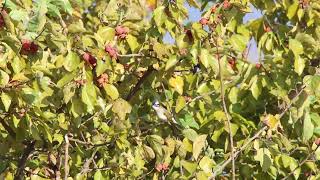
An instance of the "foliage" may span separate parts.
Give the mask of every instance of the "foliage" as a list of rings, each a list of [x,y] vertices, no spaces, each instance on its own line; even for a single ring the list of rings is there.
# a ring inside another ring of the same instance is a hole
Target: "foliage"
[[[2,0],[0,23],[0,84],[1,94],[0,115],[0,161],[0,174],[3,179],[43,178],[47,179],[69,177],[76,179],[152,179],[208,179],[216,176],[232,178],[232,161],[235,161],[235,174],[237,179],[320,178],[319,150],[320,122],[319,110],[320,104],[320,50],[317,45],[320,41],[320,2],[316,0],[250,0],[234,0],[219,2],[172,0],[155,1],[149,0]],[[159,100],[177,119],[177,125],[160,121],[151,107],[154,100]],[[257,42],[260,55],[259,63],[255,64],[248,60],[249,40]],[[187,6],[203,10],[202,19],[198,22],[188,22],[188,11]],[[248,22],[243,22],[243,17],[252,10],[253,6],[263,13],[262,17]],[[164,43],[163,38],[168,33],[176,41],[172,44]]]

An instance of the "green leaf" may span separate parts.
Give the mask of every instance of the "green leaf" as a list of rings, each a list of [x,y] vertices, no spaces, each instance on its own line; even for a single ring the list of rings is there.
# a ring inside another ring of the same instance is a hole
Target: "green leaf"
[[[126,114],[130,113],[132,109],[131,105],[126,101],[125,100],[120,98],[121,99],[117,99],[113,104],[112,111],[117,114],[120,120],[125,120]]]
[[[166,72],[168,70],[177,64],[178,60],[178,59],[176,55],[171,55],[167,61],[166,63],[165,70]]]
[[[185,107],[186,103],[185,98],[183,96],[179,96],[176,101],[176,105],[175,110],[176,113],[180,112],[180,110],[181,110]]]
[[[290,39],[289,42],[289,49],[293,52],[295,56],[297,56],[303,53],[304,51],[303,44],[302,46],[301,42],[295,39]]]
[[[6,93],[2,92],[1,95],[1,99],[3,104],[5,108],[5,111],[8,112],[10,106],[12,101],[12,97]]]
[[[169,80],[169,85],[172,87],[181,95],[183,94],[184,81],[182,77],[181,76],[177,76],[175,77],[171,77]]]
[[[184,129],[182,132],[183,136],[187,138],[192,141],[196,141],[195,140],[198,136],[197,132],[195,130],[191,129],[187,128],[189,129]]]
[[[297,74],[300,75],[302,74],[305,67],[305,61],[302,57],[301,59],[301,56],[295,56],[294,65],[294,69]]]
[[[252,94],[255,99],[259,99],[258,98],[260,95],[262,91],[262,88],[261,81],[259,81],[257,76],[256,75],[252,78],[251,82],[252,84],[250,89]]]
[[[37,1],[38,3],[37,2],[38,7],[37,7],[35,15],[32,17],[28,24],[28,31],[35,32],[40,32],[44,27],[46,23],[46,14],[48,10],[46,1]]]
[[[185,160],[181,160],[181,164],[183,168],[184,168],[191,174],[193,174],[195,171],[197,167],[197,163],[190,162]]]
[[[104,87],[105,92],[106,90],[107,96],[108,94],[111,98],[112,99],[114,100],[119,98],[119,93],[117,89],[114,85],[110,84],[106,84]]]
[[[69,73],[65,75],[57,82],[57,86],[60,88],[61,88],[65,85],[73,80],[76,75],[75,73]]]
[[[295,15],[299,7],[299,1],[298,0],[294,0],[294,2],[290,5],[288,9],[287,16],[289,19],[292,19]]]
[[[257,151],[255,156],[254,157],[255,160],[260,162],[260,166],[262,167],[262,171],[267,172],[265,171],[269,171],[268,170],[272,164],[271,154],[269,150],[266,148],[259,148]]]
[[[212,169],[214,165],[215,164],[213,160],[207,156],[205,156],[200,160],[199,165],[199,166],[204,172],[208,173],[212,172]]]
[[[95,104],[96,104],[97,96],[95,86],[92,84],[87,83],[82,87],[81,94],[81,98],[82,102],[86,104],[87,106],[87,111],[91,113],[93,112]]]
[[[229,39],[229,41],[232,47],[236,50],[240,52],[243,52],[246,48],[247,44],[249,40],[249,38],[242,35],[236,34],[232,35]]]
[[[63,65],[66,70],[70,72],[74,70],[79,66],[80,62],[80,57],[75,53],[71,51],[72,52],[69,52],[65,59],[64,63]]]
[[[305,112],[303,124],[303,139],[304,141],[308,141],[313,135],[314,130],[314,126],[311,120],[310,114],[309,112]]]
[[[131,50],[131,52],[135,52],[137,51],[139,46],[138,39],[134,36],[133,36],[130,34],[128,34],[126,38],[127,41]]]
[[[26,10],[22,9],[15,9],[11,11],[10,11],[9,15],[13,20],[20,21],[25,20],[28,16],[28,12]]]
[[[2,86],[6,86],[8,83],[10,78],[8,74],[4,71],[0,70],[0,75],[1,75],[0,79],[1,77],[0,81],[0,85]]]
[[[201,135],[197,137],[196,137],[193,143],[193,156],[195,160],[197,160],[201,152],[205,145],[207,135]]]
[[[100,170],[97,170],[94,174],[94,178],[93,176],[94,180],[99,180],[104,179],[102,174]]]

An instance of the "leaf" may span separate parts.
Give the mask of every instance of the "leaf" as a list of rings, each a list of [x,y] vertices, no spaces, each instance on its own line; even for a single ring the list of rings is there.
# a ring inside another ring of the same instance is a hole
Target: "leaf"
[[[260,162],[260,166],[262,167],[262,171],[267,172],[265,171],[269,171],[268,170],[272,164],[271,154],[269,150],[266,148],[259,148],[257,151],[256,155],[254,157],[255,160]]]
[[[117,99],[113,104],[112,111],[117,114],[120,120],[125,120],[126,114],[130,113],[132,109],[131,105],[126,101],[125,100],[120,98],[121,99]]]
[[[108,95],[110,96],[112,100],[118,99],[119,97],[119,93],[117,89],[114,85],[110,84],[106,84],[104,87],[105,92],[106,90],[107,95]]]
[[[301,56],[295,56],[294,67],[295,72],[299,75],[300,75],[302,74],[305,67],[305,61],[302,57],[301,59]]]
[[[135,52],[137,51],[139,46],[138,39],[134,36],[133,36],[130,34],[128,34],[126,38],[127,41],[131,50],[131,52]]]
[[[192,129],[191,129],[187,128],[189,129],[184,129],[182,132],[183,136],[187,138],[192,141],[196,141],[195,140],[198,136],[197,132]]]
[[[102,61],[97,61],[96,72],[96,76],[98,77],[105,72],[105,70],[109,69],[110,68],[111,70],[110,64],[106,63],[108,62]],[[110,61],[109,57],[108,59],[107,57],[106,61]]]
[[[191,6],[192,6],[196,8],[200,8],[200,7],[196,0],[187,0],[188,4]]]
[[[184,160],[181,160],[181,164],[183,168],[184,168],[191,174],[193,174],[195,171],[197,167],[197,164],[195,163]]]
[[[303,53],[304,51],[303,44],[302,46],[301,42],[295,39],[289,39],[289,49],[293,52],[295,56],[297,56]]]
[[[35,32],[40,32],[44,27],[46,23],[46,14],[48,10],[46,1],[37,1],[38,7],[37,7],[35,15],[31,18],[28,24],[28,31]]]
[[[305,112],[304,116],[303,127],[303,139],[304,141],[308,141],[313,135],[314,130],[314,126],[311,120],[310,114],[309,112]]]
[[[179,96],[176,101],[176,105],[175,110],[176,113],[180,112],[180,110],[181,110],[185,107],[186,103],[185,98],[183,96]]]
[[[242,35],[236,34],[235,34],[230,37],[229,41],[232,47],[236,50],[240,52],[243,52],[246,48],[247,44],[249,40],[249,38]]]
[[[168,70],[177,64],[178,60],[176,55],[171,55],[167,61],[166,63],[165,70],[166,72]]]
[[[12,100],[11,96],[6,93],[2,92],[1,95],[1,99],[3,104],[5,108],[5,110],[7,113],[11,104]]]
[[[250,83],[252,83],[251,87],[250,89],[252,94],[255,99],[259,99],[258,98],[260,95],[262,91],[262,88],[261,81],[259,81],[257,75],[255,75],[252,79]]]
[[[97,170],[94,174],[94,178],[93,176],[94,180],[99,180],[103,179],[103,178],[102,174],[100,170]]]
[[[200,160],[199,165],[199,166],[204,172],[208,173],[212,172],[212,169],[214,165],[215,164],[213,160],[207,156],[205,156]]]
[[[180,124],[185,128],[193,128],[198,129],[200,128],[198,123],[196,122],[191,114],[187,114],[183,117],[185,118],[179,118]]]
[[[75,73],[69,73],[65,75],[57,82],[57,86],[60,88],[61,88],[68,83],[72,81],[75,76],[76,76]]]
[[[201,135],[196,138],[195,139],[193,143],[193,156],[195,160],[197,160],[201,152],[205,145],[207,135]]]
[[[160,6],[156,8],[153,12],[153,17],[154,21],[158,28],[161,28],[162,24],[166,21],[167,18],[165,13],[164,11],[165,7],[164,6]]]
[[[1,80],[0,78],[0,85],[2,86],[6,86],[8,84],[10,77],[9,76],[5,71],[1,70],[0,71],[1,78],[0,76]]]
[[[289,19],[292,19],[295,15],[299,7],[299,1],[295,0],[294,1],[291,5],[290,5],[288,9],[287,16]]]
[[[144,156],[146,159],[154,159],[155,158],[155,154],[153,150],[149,146],[143,145],[142,148],[143,148]]]
[[[80,63],[80,57],[75,53],[71,51],[72,52],[69,52],[65,59],[64,63],[63,64],[64,68],[68,71],[70,72],[76,69]]]
[[[86,104],[87,106],[87,112],[88,112],[92,113],[94,109],[95,103],[96,105],[97,96],[95,86],[92,84],[87,83],[82,87],[81,94],[81,98],[82,102]]]
[[[265,118],[264,116],[263,122],[272,130],[276,130],[280,123],[280,121],[278,115],[275,116],[271,114],[268,114]]]
[[[169,85],[175,89],[181,96],[183,93],[184,82],[182,77],[181,76],[177,76],[175,77],[171,77],[169,80]]]

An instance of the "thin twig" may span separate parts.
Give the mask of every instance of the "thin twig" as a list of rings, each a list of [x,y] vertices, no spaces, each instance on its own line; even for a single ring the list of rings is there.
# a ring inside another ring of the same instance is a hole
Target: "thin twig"
[[[128,54],[122,55],[124,54],[119,54],[116,56],[121,57],[146,57],[142,54]]]
[[[311,156],[316,152],[319,147],[318,145],[317,148],[311,153],[309,153],[307,157],[301,162],[299,164],[296,168],[293,169],[295,170],[293,170],[285,177],[280,180],[286,180],[287,179],[292,175],[293,175],[295,171],[308,161]]]
[[[92,154],[90,158],[86,160],[82,167],[80,174],[85,174],[89,172],[90,166],[90,165],[94,159],[95,153],[96,155],[97,150],[95,150]]]
[[[265,126],[264,126],[252,137],[238,150],[234,153],[234,158],[236,158],[239,154],[240,153],[254,140],[259,137],[262,133],[263,132],[269,127]],[[209,179],[214,179],[217,174],[222,170],[232,161],[232,157],[230,157],[220,165],[214,171],[212,175]],[[279,116],[279,119],[281,119],[290,108],[292,105],[301,94],[304,90],[305,86],[303,86],[299,92],[292,100],[283,111]]]
[[[27,160],[31,157],[30,156],[34,150],[34,148],[36,141],[32,141],[28,142],[27,146],[24,151],[19,161],[17,166],[17,170],[15,176],[14,175],[14,180],[21,180],[25,178],[23,178],[24,172],[23,174],[26,164]]]
[[[129,101],[131,100],[133,96],[137,93],[140,88],[140,87],[149,75],[151,75],[154,70],[156,70],[151,66],[150,65],[143,75],[138,81],[136,85],[132,88],[129,94],[127,95],[126,100]]]
[[[228,129],[229,133],[229,137],[231,152],[232,170],[232,179],[235,180],[235,162],[234,149],[233,138],[231,126],[231,120],[232,118],[228,112],[225,99],[225,95],[223,83],[223,77],[221,63],[220,55],[218,51],[218,42],[216,38],[216,42],[217,54],[219,68],[220,84],[221,98],[224,112],[227,119]]]
[[[64,138],[65,140],[65,150],[64,161],[64,165],[65,173],[64,180],[67,180],[68,179],[69,169],[68,161],[69,157],[69,144],[70,146],[68,134],[65,134]]]
[[[3,118],[0,118],[0,123],[12,138],[15,139],[16,138],[16,134],[12,128],[5,122]]]

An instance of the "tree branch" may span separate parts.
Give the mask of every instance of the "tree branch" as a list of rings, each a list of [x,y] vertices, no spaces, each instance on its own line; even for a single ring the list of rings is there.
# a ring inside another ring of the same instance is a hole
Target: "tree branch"
[[[10,126],[5,122],[3,118],[0,118],[0,123],[12,138],[15,139],[16,138],[16,134]]]
[[[239,154],[240,153],[254,140],[259,137],[262,133],[263,132],[269,128],[266,126],[264,126],[252,137],[242,146],[241,147],[239,150],[234,153],[234,158],[236,158]],[[301,95],[305,88],[305,84],[292,100],[283,111],[279,116],[279,119],[281,119],[290,108],[297,98]],[[209,179],[214,179],[217,174],[222,170],[232,161],[232,157],[230,157],[219,166],[214,171],[212,175]]]
[[[14,175],[14,180],[20,180],[24,179],[23,177],[26,163],[30,155],[34,150],[34,148],[36,141],[30,141],[32,142],[28,142],[27,146],[24,151],[23,154],[20,159],[17,166],[17,170],[15,176]]]
[[[68,179],[69,169],[68,161],[69,157],[69,144],[70,146],[69,141],[69,139],[68,134],[65,134],[64,138],[65,140],[65,148],[64,163],[64,170],[65,168],[64,172],[65,170],[64,180],[67,180]]]
[[[285,177],[280,180],[286,180],[287,179],[292,175],[293,175],[296,170],[308,161],[311,156],[316,152],[319,147],[318,145],[317,148],[311,153],[309,153],[307,157],[301,162],[299,164],[296,168],[293,169],[295,170],[293,170]]]
[[[151,66],[149,66],[147,70],[139,80],[136,85],[132,88],[129,94],[127,95],[126,100],[129,101],[131,100],[133,96],[137,93],[140,88],[140,87],[147,78],[155,69]]]
[[[229,133],[229,137],[231,152],[232,170],[232,179],[235,180],[235,162],[234,149],[233,138],[231,126],[231,121],[232,117],[231,116],[228,112],[227,106],[226,105],[224,88],[223,81],[223,77],[221,64],[221,60],[220,55],[218,49],[218,41],[216,38],[216,42],[217,54],[219,68],[220,84],[221,97],[224,113],[227,119],[228,129]]]

